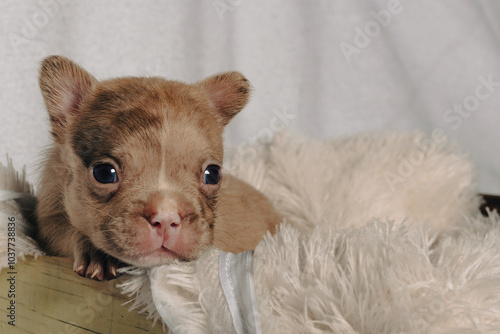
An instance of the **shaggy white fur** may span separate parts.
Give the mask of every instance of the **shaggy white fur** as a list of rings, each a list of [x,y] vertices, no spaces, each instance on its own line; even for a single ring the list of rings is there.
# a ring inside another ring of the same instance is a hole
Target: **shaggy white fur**
[[[500,332],[500,218],[496,215],[484,219],[478,212],[479,201],[474,182],[474,170],[470,161],[437,132],[428,138],[420,134],[384,134],[376,133],[328,142],[321,142],[288,134],[278,135],[272,144],[247,159],[241,156],[231,157],[231,172],[253,184],[267,194],[287,217],[288,224],[283,224],[274,236],[268,235],[255,249],[253,270],[258,308],[263,333],[481,333]],[[149,272],[150,281],[139,275],[123,287],[126,293],[137,293],[134,307],[142,307],[157,317],[151,303],[151,289],[174,320],[169,326],[174,333],[234,333],[232,319],[220,284],[218,262],[220,251],[211,249],[196,261],[160,267]]]
[[[494,213],[488,218],[481,217],[478,211],[480,200],[475,189],[473,164],[437,131],[430,138],[419,134],[368,134],[340,140],[321,142],[286,133],[277,135],[271,144],[257,150],[250,156],[232,156],[229,171],[254,185],[268,195],[285,215],[287,222],[281,225],[275,235],[267,235],[253,253],[253,277],[262,333],[500,333],[500,217]],[[147,312],[157,320],[159,316],[152,301],[152,291],[162,310],[168,312],[168,325],[173,333],[235,333],[233,323],[219,277],[219,250],[211,248],[195,261],[159,267],[149,271],[131,268],[125,269],[131,276],[122,286],[122,292],[135,298],[133,308]]]

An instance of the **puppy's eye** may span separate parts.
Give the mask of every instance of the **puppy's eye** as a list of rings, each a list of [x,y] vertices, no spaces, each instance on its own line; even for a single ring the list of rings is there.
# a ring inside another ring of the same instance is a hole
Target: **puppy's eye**
[[[114,166],[113,165],[104,163],[106,164],[102,164],[96,165],[93,169],[93,175],[96,181],[102,184],[105,184],[114,183],[118,181],[118,174]]]
[[[208,185],[215,185],[219,183],[221,177],[220,172],[220,167],[216,165],[210,165],[205,169],[204,173],[203,182]]]

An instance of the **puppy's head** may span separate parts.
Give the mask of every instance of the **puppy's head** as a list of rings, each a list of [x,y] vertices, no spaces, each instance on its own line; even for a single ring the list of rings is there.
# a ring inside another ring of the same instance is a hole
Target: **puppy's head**
[[[40,78],[40,85],[50,117],[55,144],[60,156],[57,168],[65,168],[68,179],[53,181],[60,183],[66,212],[72,225],[88,237],[96,247],[125,262],[141,266],[152,266],[170,262],[174,259],[193,259],[212,242],[218,195],[221,184],[221,166],[223,158],[222,135],[224,126],[246,105],[249,93],[249,83],[240,73],[231,72],[213,76],[192,85],[157,78],[121,78],[100,82],[79,66],[64,57],[52,56],[43,61]]]

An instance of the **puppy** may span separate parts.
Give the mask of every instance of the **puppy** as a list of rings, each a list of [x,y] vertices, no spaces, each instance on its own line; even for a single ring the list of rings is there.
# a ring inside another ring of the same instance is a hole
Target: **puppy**
[[[223,147],[222,135],[225,125],[247,104],[250,86],[246,78],[235,71],[212,76],[195,84],[188,84],[156,78],[130,77],[99,81],[78,65],[61,56],[50,56],[42,62],[39,82],[50,118],[54,143],[45,162],[40,184],[37,211],[38,239],[49,254],[74,257],[74,269],[77,274],[97,280],[111,279],[117,276],[116,269],[124,263],[144,267],[150,267],[170,263],[175,260],[193,260],[210,245],[235,253],[253,249],[267,231],[273,232],[281,218],[267,198],[247,183],[229,175],[222,175]]]

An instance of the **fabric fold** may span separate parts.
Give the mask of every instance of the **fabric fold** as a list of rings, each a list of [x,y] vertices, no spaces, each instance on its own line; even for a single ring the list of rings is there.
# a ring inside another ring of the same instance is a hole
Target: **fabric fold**
[[[223,291],[231,313],[235,329],[238,334],[261,334],[259,315],[256,305],[253,275],[252,276],[253,251],[243,252],[245,253],[234,254],[225,252],[221,252],[219,259],[219,273]]]

